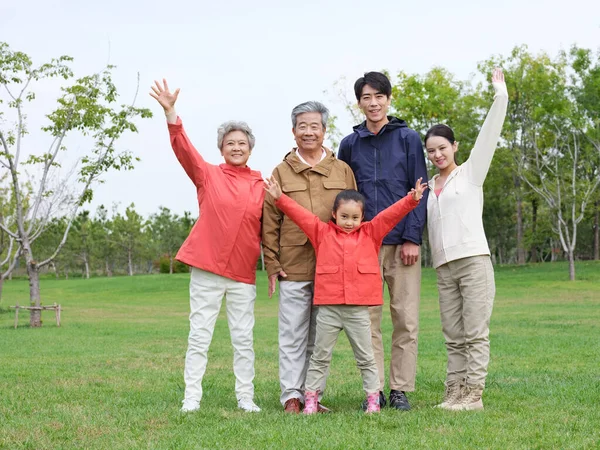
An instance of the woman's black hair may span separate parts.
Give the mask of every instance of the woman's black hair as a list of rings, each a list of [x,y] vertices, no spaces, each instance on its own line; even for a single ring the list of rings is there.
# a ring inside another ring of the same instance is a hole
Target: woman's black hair
[[[452,145],[456,143],[455,136],[453,130],[448,126],[444,124],[439,124],[431,127],[427,132],[424,139],[425,147],[427,144],[427,140],[431,137],[435,136],[444,138],[449,141]],[[459,165],[459,161],[455,152],[454,155],[454,163]]]
[[[333,207],[333,212],[336,213],[339,207],[341,202],[353,201],[360,203],[364,214],[365,198],[360,192],[350,189],[348,190],[343,190],[336,196]]]
[[[456,142],[453,130],[448,126],[444,124],[439,124],[431,127],[426,133],[424,141],[426,145],[428,139],[435,136],[442,137],[448,140],[452,145]]]

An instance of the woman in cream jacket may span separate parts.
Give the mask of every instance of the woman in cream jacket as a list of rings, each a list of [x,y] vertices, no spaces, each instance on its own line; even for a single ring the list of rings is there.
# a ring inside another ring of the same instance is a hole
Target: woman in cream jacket
[[[455,156],[458,146],[451,128],[445,125],[436,125],[426,132],[425,143],[428,158],[440,172],[430,180],[430,193],[427,204],[429,239],[432,251],[433,264],[437,272],[441,320],[448,356],[445,397],[439,407],[452,410],[476,410],[483,409],[482,397],[489,360],[489,325],[495,292],[494,274],[482,221],[483,203],[483,184],[490,166],[500,135],[507,110],[508,94],[501,69],[495,69],[492,78],[495,95],[493,103],[467,161],[461,165],[456,165]]]

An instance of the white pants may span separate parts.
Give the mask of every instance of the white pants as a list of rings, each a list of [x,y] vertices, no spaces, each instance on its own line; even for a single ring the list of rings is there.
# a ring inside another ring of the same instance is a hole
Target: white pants
[[[192,267],[190,286],[190,330],[184,370],[185,390],[185,400],[202,400],[202,380],[206,370],[208,349],[211,342],[215,325],[221,306],[222,298],[226,297],[227,318],[234,352],[233,359],[233,369],[236,380],[235,390],[237,398],[246,397],[253,398],[254,394],[253,380],[255,375],[253,342],[254,310],[256,286],[239,282]]]
[[[304,404],[305,381],[310,359],[314,348],[316,328],[316,320],[318,308],[313,306],[313,281],[280,281],[279,286],[279,372],[281,392],[280,400],[282,405],[287,401],[293,398],[298,398]]]

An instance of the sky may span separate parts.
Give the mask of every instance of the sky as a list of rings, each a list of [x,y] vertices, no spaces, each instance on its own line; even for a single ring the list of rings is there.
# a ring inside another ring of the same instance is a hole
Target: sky
[[[266,177],[294,145],[290,115],[293,107],[307,100],[322,101],[338,118],[338,127],[347,135],[354,124],[335,94],[333,84],[343,76],[348,87],[366,71],[387,69],[391,72],[425,73],[435,66],[443,66],[462,80],[477,72],[477,63],[496,55],[508,55],[514,46],[526,44],[532,52],[545,51],[552,54],[575,45],[600,50],[600,3],[596,0],[573,0],[565,3],[552,0],[506,0],[502,2],[464,1],[402,1],[306,0],[301,2],[254,0],[156,2],[135,0],[88,2],[77,0],[0,1],[0,42],[7,42],[13,50],[25,51],[38,65],[60,55],[70,55],[75,59],[72,65],[77,77],[100,71],[107,62],[116,66],[115,79],[123,103],[129,103],[135,94],[139,72],[140,88],[136,106],[151,108],[155,118],[138,121],[139,133],[124,135],[117,148],[130,151],[141,160],[132,171],[105,174],[103,184],[95,186],[93,202],[85,207],[93,211],[99,205],[118,205],[120,210],[135,202],[136,210],[147,217],[164,206],[179,214],[198,211],[195,189],[171,151],[163,110],[148,94],[153,80],[167,78],[170,87],[182,89],[176,107],[193,144],[209,163],[217,164],[223,162],[216,143],[218,125],[227,120],[244,120],[252,127],[257,143],[248,164]],[[27,112],[31,133],[23,142],[25,153],[39,153],[47,148],[51,141],[38,130],[60,93],[57,82],[36,86],[37,100]],[[68,140],[67,162],[90,146],[87,140],[75,136]]]

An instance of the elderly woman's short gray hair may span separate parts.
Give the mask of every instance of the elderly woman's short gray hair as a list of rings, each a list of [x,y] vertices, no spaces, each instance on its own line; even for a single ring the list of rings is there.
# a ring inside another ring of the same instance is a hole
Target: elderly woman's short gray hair
[[[223,142],[226,135],[231,132],[236,131],[241,131],[245,133],[248,139],[249,147],[251,151],[255,144],[255,137],[253,134],[251,129],[247,123],[242,121],[227,121],[219,126],[218,130],[218,134],[217,141],[219,149],[222,149]]]
[[[316,112],[321,114],[321,118],[323,128],[326,129],[329,116],[329,110],[322,103],[315,101],[310,101],[297,105],[292,111],[291,116],[293,128],[296,128],[297,116],[304,113]]]

